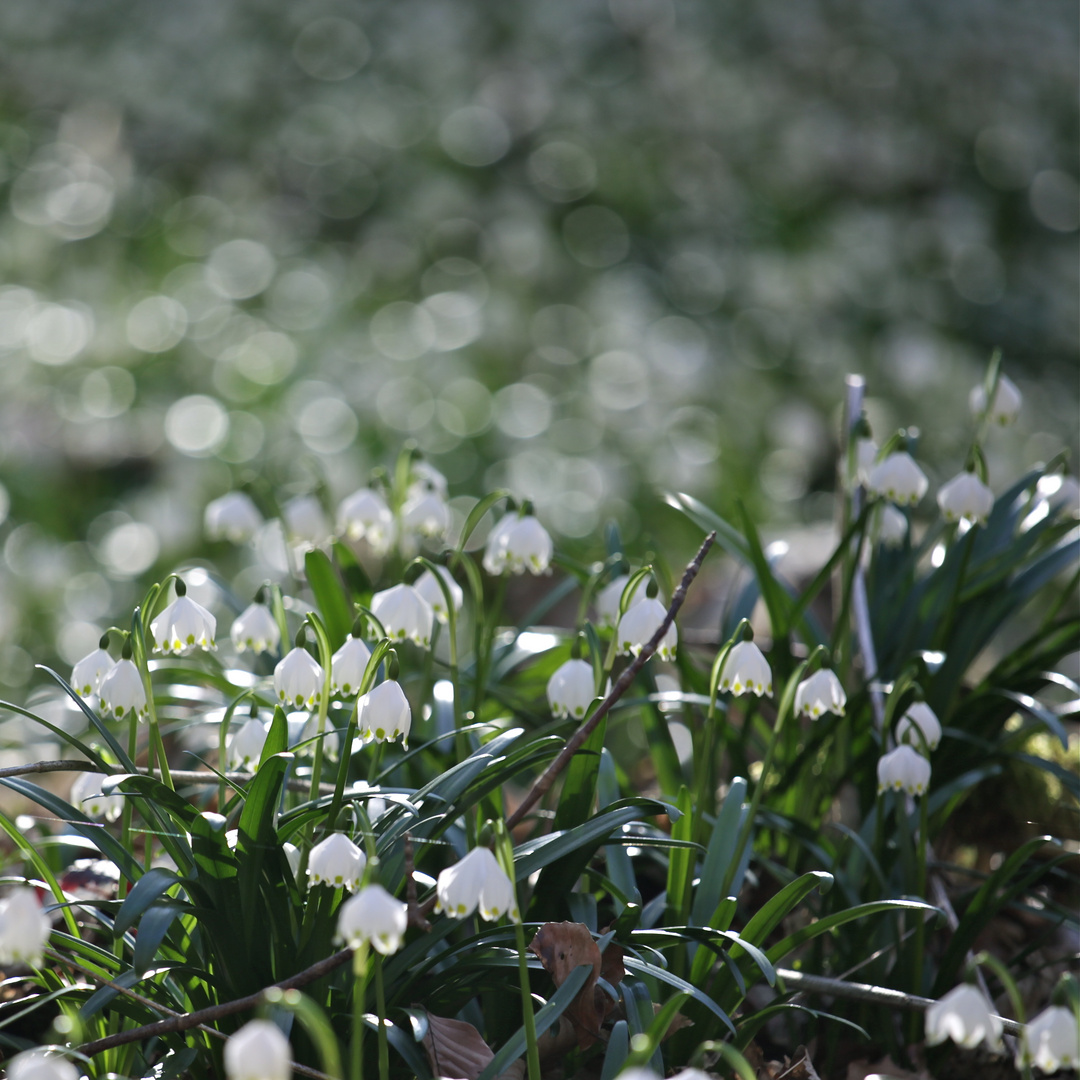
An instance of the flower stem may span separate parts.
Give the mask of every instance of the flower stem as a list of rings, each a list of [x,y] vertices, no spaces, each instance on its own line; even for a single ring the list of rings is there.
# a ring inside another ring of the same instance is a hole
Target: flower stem
[[[379,1071],[380,1080],[389,1080],[389,1062],[388,1043],[385,1018],[386,1014],[385,995],[383,975],[383,956],[377,953],[374,959],[374,970],[378,1019],[379,1023],[378,1032],[378,1049]]]
[[[513,919],[517,945],[523,1014],[523,1022],[526,1036],[527,1054],[528,1080],[541,1080],[541,1074],[533,1008],[530,988],[523,923],[518,919]]]
[[[355,1080],[363,1080],[363,1039],[365,1024],[364,1019],[368,945],[363,944],[353,952],[353,969],[354,983],[350,1079]]]

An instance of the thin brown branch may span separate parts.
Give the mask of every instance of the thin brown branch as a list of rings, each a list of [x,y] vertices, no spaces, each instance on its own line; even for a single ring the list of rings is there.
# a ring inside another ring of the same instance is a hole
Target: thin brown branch
[[[711,531],[688,566],[674,594],[664,618],[656,632],[621,674],[611,690],[594,712],[585,720],[545,771],[534,783],[518,807],[506,820],[507,827],[512,830],[525,816],[549,791],[554,781],[599,723],[632,684],[637,675],[656,650],[684,602],[689,587],[697,575],[705,557],[715,541],[716,533]]]
[[[318,979],[346,963],[352,957],[352,950],[344,949],[290,977],[243,998],[236,999],[190,1013],[178,1015],[81,1045],[79,1051],[89,1057],[112,1047],[166,1034],[188,1030],[233,1014],[253,1009],[259,1005],[266,990],[276,988],[284,990],[297,989]]]

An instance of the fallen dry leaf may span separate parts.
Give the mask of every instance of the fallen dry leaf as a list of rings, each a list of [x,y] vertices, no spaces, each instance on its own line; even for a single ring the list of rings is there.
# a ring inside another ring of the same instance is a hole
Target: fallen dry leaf
[[[476,1080],[495,1055],[475,1027],[469,1023],[449,1018],[439,1017],[427,1012],[428,1028],[422,1043],[435,1075],[446,1080]],[[498,1080],[523,1080],[525,1064],[523,1060],[518,1059],[499,1075]]]
[[[588,928],[579,922],[544,923],[528,947],[537,955],[558,989],[578,965],[586,964],[592,967],[590,975],[563,1015],[574,1025],[579,1048],[585,1049],[602,1038],[601,1025],[614,1004],[608,996],[597,984],[597,978],[602,975],[607,982],[617,985],[625,975],[621,949],[612,942],[602,955]]]

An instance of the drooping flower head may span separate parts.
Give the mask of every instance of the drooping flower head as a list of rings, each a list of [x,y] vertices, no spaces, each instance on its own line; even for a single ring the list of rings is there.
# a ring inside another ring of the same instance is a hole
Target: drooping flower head
[[[392,512],[381,495],[370,488],[363,488],[346,497],[338,507],[337,518],[338,531],[354,541],[365,540],[376,554],[385,555],[394,544],[397,530]]]
[[[946,521],[955,522],[963,519],[973,523],[985,524],[993,508],[995,498],[990,488],[971,472],[963,472],[954,477],[940,488],[937,497],[938,504]]]
[[[234,621],[230,630],[230,637],[234,646],[239,653],[249,649],[255,653],[275,651],[280,643],[280,628],[268,606],[257,601],[247,607]]]
[[[50,920],[43,910],[35,889],[21,886],[15,888],[0,901],[0,965],[23,963],[38,967],[42,963],[43,950],[51,932]]]
[[[259,761],[269,732],[264,723],[256,717],[250,717],[231,739],[228,748],[228,756],[230,768],[238,770],[245,770],[255,767]]]
[[[907,518],[903,512],[890,503],[884,503],[881,507],[880,516],[878,520],[878,532],[877,537],[880,543],[889,548],[895,548],[902,545],[908,533],[909,526]]]
[[[437,492],[420,492],[407,499],[401,510],[402,528],[407,532],[431,539],[439,539],[445,535],[450,525],[450,511],[448,506]]]
[[[359,887],[367,862],[364,852],[343,833],[333,833],[311,849],[309,857],[307,872],[312,885],[326,885],[332,887],[343,887],[354,893]]]
[[[78,1080],[79,1072],[71,1062],[58,1054],[39,1049],[33,1049],[19,1054],[7,1063],[7,1080]]]
[[[348,696],[359,691],[368,663],[371,658],[371,652],[361,638],[354,633],[349,636],[344,643],[332,656],[331,683],[331,693],[335,695]]]
[[[317,547],[323,545],[330,539],[332,531],[321,503],[314,494],[298,495],[290,500],[282,507],[282,516],[287,536],[293,543],[306,547]]]
[[[435,576],[428,568],[415,581],[413,587],[420,596],[430,604],[437,619],[443,623],[448,622],[448,615],[446,597]],[[446,566],[437,566],[439,577],[446,583],[455,614],[461,610],[464,600],[464,592]]]
[[[358,727],[361,738],[378,741],[392,741],[401,735],[403,745],[407,745],[408,737],[411,726],[411,707],[399,683],[393,679],[387,679],[358,699]]]
[[[659,600],[647,596],[630,606],[620,620],[615,634],[619,653],[637,656],[658,630],[666,617],[667,609]],[[656,655],[662,660],[674,660],[676,653],[678,639],[676,625],[672,622],[657,648]]]
[[[114,665],[101,681],[98,693],[102,711],[115,719],[119,719],[128,715],[133,711],[140,718],[145,718],[148,714],[148,706],[142,678],[136,665],[130,658],[123,658]]]
[[[614,628],[619,621],[622,595],[630,579],[628,575],[618,575],[596,595],[596,606],[599,623],[602,627]],[[646,598],[650,582],[649,577],[644,577],[635,588],[627,605],[627,610],[640,600]]]
[[[371,604],[372,613],[379,619],[388,637],[400,640],[410,640],[423,647],[429,647],[435,614],[430,604],[410,585],[400,584],[374,594]]]
[[[1002,1025],[991,1004],[981,990],[973,985],[962,984],[950,991],[928,1008],[925,1019],[926,1044],[932,1046],[949,1039],[965,1048],[972,1049],[984,1042],[989,1049],[996,1051],[1001,1049]]]
[[[595,697],[595,677],[592,665],[583,659],[570,659],[563,663],[553,674],[547,683],[546,694],[553,715],[557,717],[567,717],[582,718]]]
[[[1015,384],[1005,374],[1000,374],[998,380],[989,416],[992,421],[1004,426],[1014,422],[1019,414],[1022,403],[1022,396]],[[977,417],[981,417],[986,411],[987,396],[985,386],[981,383],[972,389],[969,399],[970,411]]]
[[[381,885],[375,884],[366,887],[344,903],[339,910],[337,938],[354,951],[366,943],[383,955],[389,955],[400,949],[407,927],[407,905],[393,898]]]
[[[253,539],[263,524],[263,519],[251,498],[243,492],[232,491],[214,500],[206,506],[204,516],[204,530],[209,540],[225,539],[235,544],[243,544]]]
[[[506,914],[516,921],[519,917],[514,886],[490,849],[481,846],[473,849],[463,858],[440,873],[437,882],[436,912],[444,912],[454,918],[466,918],[479,907],[480,914],[486,921],[493,921]]]
[[[274,671],[274,681],[275,691],[280,702],[294,709],[312,708],[322,690],[324,675],[323,670],[306,649],[299,646],[294,648],[283,658],[277,664]]]
[[[485,570],[494,577],[504,574],[520,574],[527,570],[534,575],[544,574],[548,571],[554,551],[552,538],[533,514],[511,511],[502,518],[489,533],[482,562]]]
[[[931,770],[930,762],[911,746],[906,744],[899,746],[879,759],[877,770],[878,774],[879,792],[889,789],[905,791],[913,795],[923,795],[927,790],[929,785]]]
[[[827,668],[822,668],[798,685],[795,698],[795,708],[797,713],[816,719],[828,711],[843,717],[846,703],[846,695],[835,672]]]
[[[71,685],[81,697],[88,698],[98,693],[101,681],[114,665],[115,661],[107,651],[107,637],[104,637],[99,647],[76,663],[73,668],[71,678]]]
[[[124,796],[119,794],[106,795],[102,793],[103,785],[107,778],[105,774],[94,772],[78,773],[73,782],[69,794],[69,802],[89,817],[94,819],[103,818],[109,821],[114,821],[119,817],[125,804]]]
[[[869,474],[867,487],[872,493],[883,496],[900,505],[914,505],[920,501],[927,491],[929,483],[925,475],[906,451],[900,451],[888,455],[885,459],[874,465]]]
[[[224,1050],[224,1062],[228,1080],[288,1080],[292,1075],[292,1051],[287,1038],[275,1024],[269,1021],[256,1019],[249,1022],[228,1038]]]
[[[1042,1072],[1051,1073],[1067,1068],[1076,1069],[1080,1062],[1080,1030],[1073,1010],[1053,1004],[1027,1024],[1021,1036],[1015,1063],[1017,1069],[1022,1070],[1026,1062],[1032,1064]]]
[[[181,579],[175,581],[176,599],[164,609],[149,625],[159,651],[179,656],[188,655],[196,648],[215,650],[216,619],[209,611],[186,595],[186,588]]]
[[[766,659],[754,642],[745,640],[736,643],[731,649],[724,662],[718,684],[719,690],[723,692],[730,691],[735,697],[751,692],[759,696],[771,696],[773,691],[771,670]]]
[[[922,741],[918,735],[921,734],[929,750],[936,749],[942,736],[942,727],[936,715],[925,702],[912,702],[896,725],[895,736],[898,744],[906,743],[916,748],[921,748]]]

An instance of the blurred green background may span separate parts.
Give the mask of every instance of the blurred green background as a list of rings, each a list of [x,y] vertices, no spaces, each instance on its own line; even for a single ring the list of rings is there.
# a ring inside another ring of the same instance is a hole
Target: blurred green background
[[[876,437],[913,423],[933,487],[960,469],[971,429],[966,397],[996,346],[1026,399],[1020,422],[988,446],[993,487],[1078,440],[1078,6],[1064,0],[764,0],[543,0],[535,5],[434,0],[369,3],[191,0],[178,4],[45,0],[0,5],[0,529],[0,684],[24,687],[37,659],[73,663],[138,596],[137,583],[203,551],[201,508],[211,498],[256,474],[287,496],[322,485],[333,505],[413,438],[461,496],[504,485],[535,500],[540,517],[569,547],[594,552],[609,517],[640,542],[676,527],[655,493],[682,488],[727,511],[742,496],[762,522],[786,529],[830,519],[838,415],[845,372],[866,374]]]

